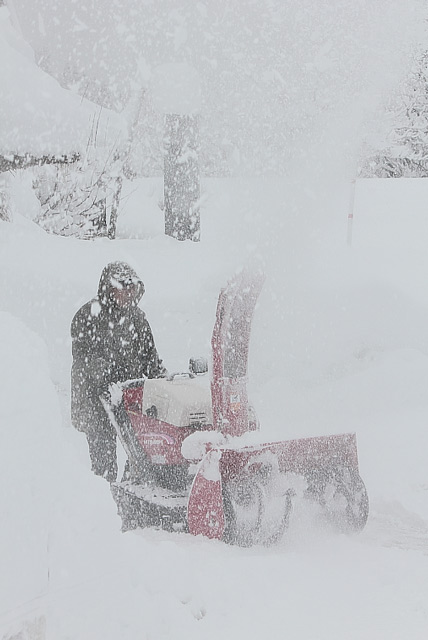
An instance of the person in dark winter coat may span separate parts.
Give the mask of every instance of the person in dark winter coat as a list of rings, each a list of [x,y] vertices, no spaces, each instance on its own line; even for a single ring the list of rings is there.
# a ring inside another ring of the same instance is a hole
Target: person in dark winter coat
[[[158,355],[150,326],[144,313],[137,305],[145,292],[143,282],[129,265],[123,262],[114,262],[107,265],[102,272],[98,288],[98,295],[79,309],[72,320],[71,329],[73,361],[71,375],[71,414],[73,426],[86,434],[93,471],[111,482],[115,481],[117,476],[116,434],[107,416],[100,400],[100,395],[106,392],[110,384],[142,377],[154,378],[166,376],[166,371]]]

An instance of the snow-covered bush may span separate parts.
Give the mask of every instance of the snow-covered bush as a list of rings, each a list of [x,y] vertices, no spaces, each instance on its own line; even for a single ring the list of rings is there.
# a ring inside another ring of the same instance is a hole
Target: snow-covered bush
[[[89,238],[100,236],[114,235],[115,215],[121,188],[121,174],[123,162],[119,153],[113,151],[108,154],[92,149],[83,160],[70,164],[47,165],[34,170],[33,187],[41,206],[40,214],[35,221],[48,232],[66,236],[76,236],[82,238]]]

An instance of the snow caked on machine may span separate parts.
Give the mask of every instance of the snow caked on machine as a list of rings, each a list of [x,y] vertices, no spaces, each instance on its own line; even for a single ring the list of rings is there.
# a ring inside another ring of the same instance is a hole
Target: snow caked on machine
[[[205,359],[191,359],[188,372],[159,379],[134,380],[111,386],[108,398],[101,399],[128,458],[128,471],[123,480],[112,484],[112,491],[124,529],[153,526],[173,531],[185,531],[243,546],[275,543],[282,537],[288,525],[294,501],[299,499],[314,501],[323,517],[342,532],[356,532],[364,528],[368,515],[368,496],[359,474],[355,433],[268,442],[261,441],[258,422],[247,396],[247,371],[251,323],[256,303],[263,284],[263,275],[242,271],[220,292],[212,338],[212,359],[211,376]]]

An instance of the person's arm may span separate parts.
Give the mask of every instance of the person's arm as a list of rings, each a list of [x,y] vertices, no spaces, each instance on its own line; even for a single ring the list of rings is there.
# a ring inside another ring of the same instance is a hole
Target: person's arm
[[[97,337],[91,311],[92,307],[92,303],[88,303],[77,312],[72,321],[71,326],[72,350],[73,359],[85,373],[85,377],[90,384],[101,391],[105,389],[111,381],[111,374],[109,362],[103,358],[99,344],[96,339]]]
[[[140,344],[140,355],[142,362],[144,375],[150,378],[166,377],[167,371],[160,358],[156,348],[151,328],[143,312],[141,312]]]

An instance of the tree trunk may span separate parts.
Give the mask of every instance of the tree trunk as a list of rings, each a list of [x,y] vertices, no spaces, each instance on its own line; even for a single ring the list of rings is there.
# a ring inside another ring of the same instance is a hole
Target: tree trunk
[[[170,114],[166,116],[165,134],[164,185],[165,215],[165,234],[180,240],[200,241],[200,214],[199,210],[200,188],[200,181],[198,159],[198,122],[195,116]]]
[[[11,222],[11,217],[9,205],[9,183],[8,176],[4,174],[0,174],[0,220]]]

